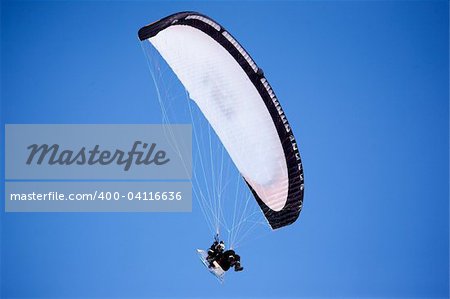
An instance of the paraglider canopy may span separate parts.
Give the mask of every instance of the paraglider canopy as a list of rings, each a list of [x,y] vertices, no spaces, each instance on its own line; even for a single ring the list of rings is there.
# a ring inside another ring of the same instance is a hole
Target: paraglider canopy
[[[152,44],[166,61],[186,89],[190,97],[198,106],[214,130],[253,194],[270,225],[274,229],[289,225],[297,219],[302,207],[304,188],[303,170],[297,143],[285,114],[272,88],[261,70],[242,46],[236,41],[232,35],[216,22],[207,16],[194,12],[182,12],[174,14],[142,28],[138,31],[140,40],[146,40]]]

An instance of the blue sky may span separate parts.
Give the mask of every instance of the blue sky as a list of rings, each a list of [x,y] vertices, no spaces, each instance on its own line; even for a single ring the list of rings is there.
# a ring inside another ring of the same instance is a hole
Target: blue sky
[[[1,116],[3,133],[5,123],[157,123],[160,119],[155,92],[137,34],[140,27],[176,11],[195,10],[214,18],[236,37],[263,69],[277,94],[299,142],[305,171],[306,187],[304,209],[297,224],[268,235],[240,249],[246,268],[243,273],[229,275],[225,284],[221,286],[209,276],[195,255],[195,249],[211,240],[200,211],[195,206],[192,213],[177,214],[163,213],[1,213],[1,295],[6,298],[23,297],[118,297],[292,298],[301,297],[413,297],[444,298],[449,296],[449,154],[448,1],[310,2],[306,1],[186,2],[26,1],[1,1]]]

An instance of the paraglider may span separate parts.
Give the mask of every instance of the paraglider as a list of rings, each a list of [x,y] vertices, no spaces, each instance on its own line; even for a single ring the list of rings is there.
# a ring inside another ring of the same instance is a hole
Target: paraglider
[[[233,266],[235,270],[237,272],[244,270],[240,262],[240,256],[236,254],[236,253],[233,249],[229,249],[225,251],[225,245],[223,241],[218,242],[220,236],[216,235],[213,243],[208,251],[208,254],[205,261],[209,262],[209,268],[216,267],[215,262],[225,271],[228,271]]]
[[[303,206],[304,184],[303,169],[297,142],[293,134],[292,129],[277,97],[262,71],[247,52],[225,28],[207,16],[194,12],[180,12],[164,18],[140,29],[138,34],[141,41],[151,44],[164,59],[186,90],[190,98],[198,107],[217,136],[254,197],[267,222],[273,230],[292,224],[298,217]],[[228,268],[233,265],[237,271],[242,270],[239,257],[234,251],[229,253],[226,259],[216,258],[226,253],[212,250],[211,254],[203,250],[197,250],[204,264],[209,267],[216,263],[219,267]],[[214,273],[219,279],[223,279],[224,269],[220,269]],[[215,216],[216,226],[221,225],[220,211]],[[229,250],[233,250],[232,243]],[[222,203],[219,208],[227,203]]]

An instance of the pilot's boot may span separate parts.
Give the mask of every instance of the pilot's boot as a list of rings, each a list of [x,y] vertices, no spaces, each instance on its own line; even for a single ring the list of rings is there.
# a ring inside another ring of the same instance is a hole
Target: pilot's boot
[[[237,272],[242,271],[244,269],[241,265],[239,261],[235,263],[234,270]]]

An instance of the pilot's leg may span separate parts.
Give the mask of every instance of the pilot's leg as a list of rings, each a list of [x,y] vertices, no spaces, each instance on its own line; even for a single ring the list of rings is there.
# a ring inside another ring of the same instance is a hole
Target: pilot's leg
[[[234,268],[236,272],[241,271],[244,269],[241,265],[240,260],[240,256],[236,254],[235,257],[235,263]]]

